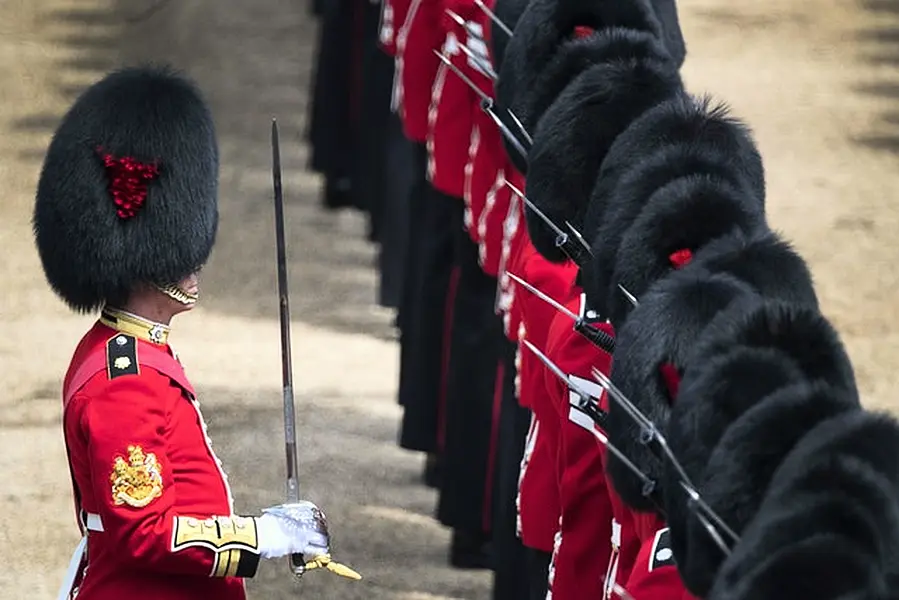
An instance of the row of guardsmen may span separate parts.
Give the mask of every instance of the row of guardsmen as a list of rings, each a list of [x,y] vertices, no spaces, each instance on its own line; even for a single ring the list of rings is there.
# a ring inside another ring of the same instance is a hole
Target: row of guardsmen
[[[436,519],[452,531],[450,565],[494,572],[493,598],[521,600],[882,597],[895,568],[883,565],[885,532],[896,532],[896,464],[885,448],[896,448],[897,428],[890,418],[862,410],[850,361],[835,330],[821,314],[808,266],[765,219],[765,169],[750,130],[721,104],[689,94],[679,72],[687,54],[674,0],[384,0],[379,4],[341,0],[322,7],[322,36],[313,100],[313,167],[325,175],[325,207],[354,206],[370,213],[370,238],[380,246],[381,305],[396,308],[401,350],[398,399],[403,408],[399,444],[426,455],[424,481],[439,491]],[[841,540],[859,552],[852,557],[829,542]],[[345,44],[352,22],[364,33]],[[861,475],[837,462],[857,459]],[[840,482],[849,480],[853,491],[840,497]],[[884,445],[875,450],[863,440],[868,434]],[[885,478],[865,489],[864,476]]]

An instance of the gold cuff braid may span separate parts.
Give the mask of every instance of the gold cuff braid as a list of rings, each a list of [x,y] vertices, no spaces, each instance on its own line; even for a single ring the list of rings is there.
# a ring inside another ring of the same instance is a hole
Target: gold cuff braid
[[[172,541],[172,551],[176,552],[185,548],[198,546],[207,548],[216,552],[222,552],[226,550],[244,550],[254,553],[259,553],[256,524],[255,519],[248,517],[228,517],[216,516],[203,520],[192,517],[175,516]]]

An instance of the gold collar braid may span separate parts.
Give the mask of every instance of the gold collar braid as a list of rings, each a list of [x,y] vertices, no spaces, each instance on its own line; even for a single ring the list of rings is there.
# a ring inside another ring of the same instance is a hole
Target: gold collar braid
[[[159,345],[166,345],[171,327],[148,320],[131,313],[105,306],[101,311],[100,322],[113,329]]]

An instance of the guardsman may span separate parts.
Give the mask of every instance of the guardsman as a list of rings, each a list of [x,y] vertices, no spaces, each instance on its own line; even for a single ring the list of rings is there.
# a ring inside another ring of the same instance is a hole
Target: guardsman
[[[191,82],[166,68],[132,68],[114,72],[86,90],[65,116],[48,147],[37,191],[33,223],[37,246],[48,283],[70,308],[82,313],[100,310],[99,318],[78,344],[65,377],[63,425],[78,522],[83,535],[60,593],[60,599],[101,600],[148,596],[159,600],[208,598],[244,600],[244,579],[254,575],[260,559],[302,554],[308,559],[328,554],[329,539],[324,515],[312,502],[267,508],[260,517],[236,515],[226,473],[212,448],[195,390],[168,342],[172,318],[195,307],[199,293],[198,273],[212,251],[217,227],[218,148],[212,117],[201,95]]]

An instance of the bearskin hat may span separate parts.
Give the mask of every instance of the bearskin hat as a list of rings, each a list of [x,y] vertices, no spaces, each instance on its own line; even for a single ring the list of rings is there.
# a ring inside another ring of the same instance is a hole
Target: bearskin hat
[[[640,301],[633,314],[617,332],[611,380],[664,435],[667,430],[671,407],[677,396],[681,374],[686,367],[696,339],[712,319],[734,302],[755,295],[750,286],[727,274],[713,274],[697,265],[688,265],[681,270],[674,271],[654,284]],[[614,401],[610,400],[606,426],[608,439],[650,479],[661,482],[663,463],[658,453],[644,442],[640,425]],[[626,504],[637,510],[648,511],[654,508],[644,496],[644,485],[630,470],[627,465],[610,453],[607,464],[607,470],[615,490]]]
[[[212,114],[194,84],[168,67],[133,67],[113,72],[87,89],[64,116],[49,145],[38,184],[33,219],[36,242],[46,277],[56,293],[74,310],[87,313],[104,305],[124,302],[136,285],[143,283],[165,286],[178,282],[204,265],[214,245],[218,221],[217,197],[218,151]]]
[[[733,305],[714,319],[700,337],[686,369],[668,421],[668,442],[685,472],[702,491],[703,498],[738,535],[756,513],[779,461],[805,433],[823,419],[860,409],[852,367],[836,332],[814,307],[759,297]],[[672,544],[683,580],[692,593],[705,596],[724,557],[701,523],[691,516],[688,499],[683,493],[665,495],[666,516],[672,532]],[[678,488],[679,473],[666,464],[664,480],[666,490]]]
[[[601,0],[592,4],[577,0],[533,0],[522,12],[517,14],[514,35],[505,47],[502,63],[497,69],[499,76],[496,87],[496,96],[499,104],[510,109],[521,121],[525,129],[533,134],[540,116],[574,77],[592,64],[616,60],[645,58],[647,40],[653,43],[652,54],[672,62],[672,55],[680,57],[674,67],[675,72],[683,60],[683,48],[679,25],[675,15],[674,21],[661,24],[649,0]],[[505,149],[521,172],[527,173],[529,161],[522,158],[507,143]],[[607,35],[610,31],[630,33],[632,37],[619,40],[595,40],[595,35]],[[668,39],[681,38],[680,48],[666,49],[664,45]],[[670,18],[670,11],[665,9],[665,17]]]
[[[567,221],[580,230],[597,174],[609,148],[620,133],[644,111],[681,90],[681,80],[673,64],[650,59],[612,60],[591,66],[572,81],[543,115],[533,136],[534,141],[528,158],[527,195],[555,224]],[[555,235],[543,221],[528,210],[526,222],[534,247],[548,260],[562,262],[567,258],[555,247]]]
[[[807,598],[893,598],[897,573],[896,557],[899,552],[899,475],[895,458],[899,450],[899,422],[885,414],[858,410],[821,420],[785,456],[775,473],[761,507],[720,569],[710,593],[704,596],[710,600],[759,600],[782,597]]]
[[[716,227],[705,228],[710,232],[726,226],[728,213],[752,211],[752,223],[745,217],[735,225],[744,230],[764,215],[765,183],[762,162],[750,131],[738,121],[729,116],[724,106],[711,104],[709,100],[678,94],[641,115],[614,142],[608,152],[593,189],[583,222],[583,234],[592,241],[593,257],[589,277],[585,278],[585,289],[595,307],[605,316],[610,312],[609,299],[615,298],[614,271],[620,266],[618,257],[624,240],[650,201],[657,193],[669,196],[679,188],[704,187],[710,201],[721,196],[723,204],[717,215]],[[703,223],[708,217],[700,211],[682,215]],[[627,288],[637,282],[618,281]],[[678,233],[669,231],[665,228],[667,238]],[[632,238],[639,244],[641,238]]]

